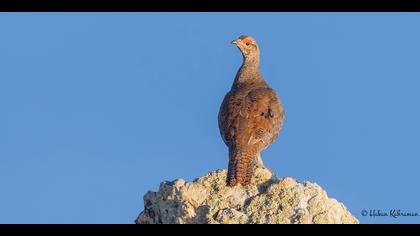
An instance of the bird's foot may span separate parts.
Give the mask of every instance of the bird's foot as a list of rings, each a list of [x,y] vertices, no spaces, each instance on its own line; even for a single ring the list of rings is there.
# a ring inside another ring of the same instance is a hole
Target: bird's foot
[[[267,169],[267,167],[262,163],[256,162],[255,165],[256,168],[262,168]]]
[[[266,169],[266,168],[264,164],[260,154],[259,153],[256,157],[255,162],[255,166],[258,168],[262,168]]]

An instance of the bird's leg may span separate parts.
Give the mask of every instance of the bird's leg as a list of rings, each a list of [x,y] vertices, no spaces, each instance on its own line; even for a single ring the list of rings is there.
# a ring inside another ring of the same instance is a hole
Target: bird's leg
[[[262,154],[258,153],[255,160],[255,166],[258,168],[262,168],[268,170],[270,173],[271,171],[272,176],[275,176],[275,174],[273,170],[266,167],[265,166],[262,160],[261,155]]]
[[[256,162],[256,167],[259,168],[265,168],[263,161],[261,157],[261,155],[262,154],[258,153],[255,160]]]

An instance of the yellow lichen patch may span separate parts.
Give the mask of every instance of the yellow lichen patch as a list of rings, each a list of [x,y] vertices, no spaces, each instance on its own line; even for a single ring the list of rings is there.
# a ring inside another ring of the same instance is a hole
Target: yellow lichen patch
[[[295,185],[296,185],[296,181],[293,179],[288,177],[286,178],[285,178],[280,182],[276,185],[281,188],[286,188],[291,187]]]

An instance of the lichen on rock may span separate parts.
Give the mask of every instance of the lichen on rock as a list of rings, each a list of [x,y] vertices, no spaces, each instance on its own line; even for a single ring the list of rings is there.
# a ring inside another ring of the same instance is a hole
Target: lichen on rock
[[[276,178],[271,171],[263,168],[256,168],[251,185],[244,187],[240,186],[230,187],[226,186],[227,170],[217,170],[197,179],[190,183],[180,179],[170,182],[166,181],[161,183],[158,192],[147,192],[144,197],[144,209],[136,220],[136,224],[354,224],[359,222],[347,209],[343,204],[334,199],[328,197],[327,193],[318,185],[307,181],[301,183],[292,178]]]

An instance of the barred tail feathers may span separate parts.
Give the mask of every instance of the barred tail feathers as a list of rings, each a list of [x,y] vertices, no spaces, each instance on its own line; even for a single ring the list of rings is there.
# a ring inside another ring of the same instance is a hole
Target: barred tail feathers
[[[241,150],[229,150],[229,162],[227,178],[227,186],[234,186],[238,184],[245,186],[250,184],[254,169],[254,160],[256,155],[249,151]]]

